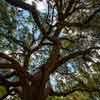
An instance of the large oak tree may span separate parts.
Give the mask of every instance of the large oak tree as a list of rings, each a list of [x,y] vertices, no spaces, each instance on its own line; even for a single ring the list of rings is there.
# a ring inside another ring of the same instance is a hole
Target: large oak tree
[[[1,0],[0,3],[0,61],[0,67],[1,71],[0,76],[0,84],[6,88],[6,92],[2,99],[10,95],[17,95],[23,100],[46,100],[48,96],[65,96],[70,94],[76,91],[80,91],[84,92],[85,91],[91,93],[100,93],[100,79],[99,81],[100,71],[100,40],[99,42],[100,36],[99,32],[100,22],[100,0],[42,0],[33,0],[32,4],[28,4],[23,0]],[[54,76],[57,83],[57,89],[52,88],[52,79],[50,79],[50,76]],[[39,11],[39,3],[43,3],[46,7],[45,12]],[[69,84],[71,85],[70,89],[67,85]]]

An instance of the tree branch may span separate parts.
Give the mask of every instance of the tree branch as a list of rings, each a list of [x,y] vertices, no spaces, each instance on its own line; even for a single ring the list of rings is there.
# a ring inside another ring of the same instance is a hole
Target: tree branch
[[[96,49],[100,49],[100,47],[91,47],[85,50],[74,52],[68,55],[63,57],[64,58],[59,58],[61,59],[57,61],[55,65],[56,66],[52,68],[54,69],[51,70],[51,73],[55,71],[55,69],[63,64],[67,61],[71,59],[73,59],[80,56],[89,54],[91,51],[91,50]]]
[[[20,81],[13,82],[9,81],[1,74],[0,75],[0,83],[3,83],[3,85],[8,86],[12,86],[17,87],[15,86],[20,86]]]
[[[15,69],[16,70],[18,68],[14,67],[17,65],[15,64],[4,63],[0,63],[0,69]]]
[[[60,56],[59,52],[60,48],[60,44],[59,39],[54,37],[53,43],[54,43],[52,52],[51,53],[50,58],[48,60],[48,65],[47,63],[46,68],[50,73],[52,71],[55,66],[55,65],[58,61]]]
[[[0,53],[0,58],[6,59],[7,60],[18,65],[20,64],[16,61],[16,60],[11,57],[10,57],[7,55],[1,52]]]
[[[28,80],[29,74],[28,75],[27,71],[24,66],[22,66],[15,60],[11,57],[10,57],[7,55],[3,53],[0,53],[0,57],[7,60],[11,62],[10,64],[8,63],[1,63],[0,66],[2,68],[8,68],[6,67],[10,68],[15,69],[18,74],[21,81],[21,85],[23,85],[28,84]]]
[[[100,25],[96,24],[88,24],[90,23],[86,24],[78,22],[72,22],[72,23],[64,21],[66,22],[63,23],[63,27],[67,26],[68,27],[72,27],[84,29],[88,28],[95,29],[95,28],[98,29],[100,28]],[[94,23],[95,23],[95,22],[94,21]]]
[[[9,78],[15,76],[13,75],[17,75],[16,71],[14,71],[9,74],[4,75],[5,78]]]
[[[84,92],[85,91],[90,93],[93,92],[100,92],[100,89],[98,88],[88,89],[90,88],[85,88],[79,87],[81,88],[76,88],[69,90],[71,91],[59,92],[54,92],[53,90],[51,94],[50,92],[50,96],[66,96],[75,92],[75,91],[79,91]]]
[[[28,10],[32,15],[34,20],[42,33],[46,36],[46,34],[47,36],[46,31],[42,24],[41,24],[38,12],[34,4],[34,6],[32,5],[30,5],[20,0],[6,0],[8,3],[16,7],[23,8],[21,9]]]
[[[98,9],[97,9],[85,20],[83,24],[87,24],[88,23],[93,19],[96,14],[100,12],[100,8]]]
[[[45,38],[46,37],[43,37],[36,47],[32,48],[31,53],[33,53],[38,50],[43,46],[42,44]]]
[[[76,4],[75,0],[69,0],[68,5],[68,6],[65,11],[64,18],[64,19],[69,15],[70,11],[72,8],[74,4],[75,2]],[[74,7],[74,9],[75,9],[75,8]]]

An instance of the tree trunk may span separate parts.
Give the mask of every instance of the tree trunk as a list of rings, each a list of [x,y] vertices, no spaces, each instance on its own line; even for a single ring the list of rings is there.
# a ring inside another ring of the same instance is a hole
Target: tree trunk
[[[47,90],[44,86],[44,88],[40,86],[36,85],[34,85],[30,87],[30,89],[24,88],[23,89],[23,95],[22,93],[23,97],[22,95],[22,100],[46,100],[46,99],[48,95]]]
[[[38,74],[40,75],[32,80],[34,81],[30,81],[32,82],[25,85],[26,84],[23,84],[22,89],[22,100],[46,100],[46,99],[48,95],[48,88],[46,86],[48,85],[46,84],[48,80],[45,80],[45,75],[44,78],[42,74]]]

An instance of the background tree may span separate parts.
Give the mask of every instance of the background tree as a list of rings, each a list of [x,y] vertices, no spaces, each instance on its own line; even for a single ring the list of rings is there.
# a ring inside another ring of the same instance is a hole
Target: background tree
[[[100,82],[99,78],[100,66],[100,40],[99,42],[100,37],[99,33],[100,21],[99,16],[100,18],[100,0],[41,0],[34,0],[31,5],[26,2],[28,1],[20,0],[1,0],[0,3],[0,62],[0,83],[1,89],[0,87],[1,93],[1,99],[8,97],[10,94],[16,98],[16,96],[23,100],[45,100],[49,96],[68,96],[64,98],[60,97],[64,100],[65,99],[74,100],[83,99],[83,100],[100,98]],[[42,12],[38,9],[40,3],[43,3],[45,8],[44,12]],[[52,99],[60,99],[55,97]],[[86,95],[86,97],[83,96]],[[51,99],[51,97],[48,98]]]

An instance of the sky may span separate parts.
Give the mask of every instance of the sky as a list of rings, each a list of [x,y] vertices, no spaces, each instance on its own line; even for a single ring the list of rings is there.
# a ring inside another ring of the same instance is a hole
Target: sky
[[[42,0],[42,1],[35,2],[38,10],[42,12],[46,11],[47,7],[47,3],[46,0]],[[35,0],[26,0],[25,2],[29,4],[31,4],[33,3],[31,2]]]

